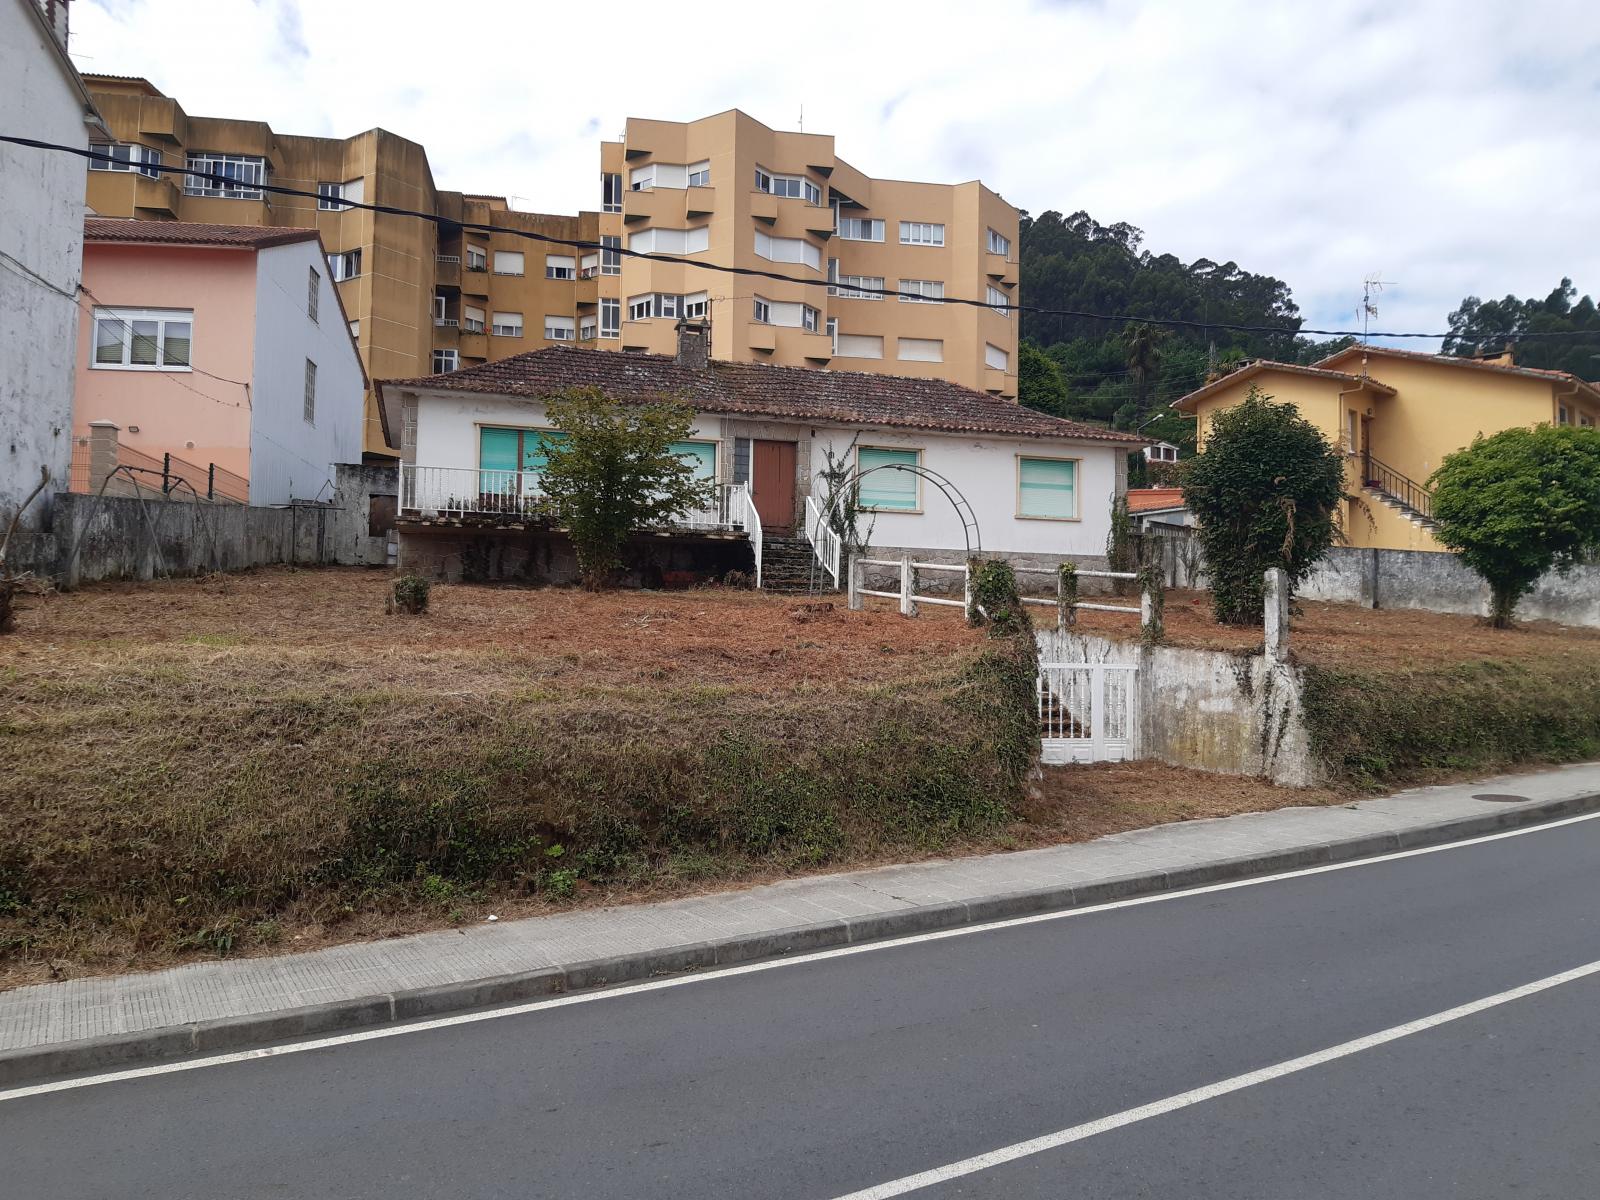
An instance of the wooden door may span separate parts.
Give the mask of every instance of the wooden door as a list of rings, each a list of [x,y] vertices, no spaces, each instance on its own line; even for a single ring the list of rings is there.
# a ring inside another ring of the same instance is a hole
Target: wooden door
[[[794,523],[796,464],[796,443],[760,440],[754,440],[751,447],[751,475],[752,497],[764,530],[790,531]]]

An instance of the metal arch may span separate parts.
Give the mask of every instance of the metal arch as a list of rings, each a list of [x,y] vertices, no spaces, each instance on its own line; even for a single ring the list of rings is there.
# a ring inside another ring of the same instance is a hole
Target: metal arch
[[[822,524],[830,528],[837,506],[848,490],[856,488],[862,479],[879,471],[898,471],[910,473],[935,484],[962,520],[967,559],[981,553],[981,533],[976,516],[961,490],[946,476],[918,464],[889,463],[869,468],[865,472],[856,467],[834,490],[829,499],[828,506],[821,519]],[[811,591],[816,591],[817,575],[817,563],[813,554]]]

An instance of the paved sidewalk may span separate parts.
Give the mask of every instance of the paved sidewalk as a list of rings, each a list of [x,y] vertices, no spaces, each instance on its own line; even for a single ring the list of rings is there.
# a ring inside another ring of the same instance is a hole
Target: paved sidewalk
[[[1297,808],[1161,826],[1078,844],[821,876],[669,902],[602,908],[273,957],[199,963],[157,972],[32,986],[0,994],[0,1084],[130,1061],[242,1047],[280,1039],[520,1000],[582,987],[1092,903],[1428,844],[1600,808],[1600,764],[1585,764],[1446,787],[1419,789],[1342,806]]]

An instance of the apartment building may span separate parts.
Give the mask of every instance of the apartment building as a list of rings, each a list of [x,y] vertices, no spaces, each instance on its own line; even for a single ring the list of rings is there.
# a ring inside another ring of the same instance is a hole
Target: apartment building
[[[831,136],[776,132],[735,110],[689,123],[629,120],[621,142],[601,144],[600,211],[558,216],[513,211],[502,197],[439,190],[423,146],[378,128],[343,139],[278,134],[261,121],[194,117],[143,78],[91,74],[85,80],[113,138],[97,147],[116,161],[90,164],[88,205],[99,216],[318,229],[368,374],[373,378],[418,378],[557,344],[671,353],[680,314],[712,321],[714,358],[944,379],[1009,399],[1016,396],[1017,292],[1018,211],[980,183],[943,185],[872,179],[834,156]],[[374,398],[368,395],[364,428],[365,453],[392,456]],[[710,263],[775,271],[796,281],[759,280],[704,269]],[[349,200],[433,213],[433,222],[347,207]],[[150,169],[159,164],[226,176],[227,183]],[[592,252],[519,236],[521,232],[598,245]],[[622,250],[683,256],[684,264],[641,261]],[[266,193],[264,182],[313,193],[316,199]],[[911,294],[872,300],[862,289],[879,287]],[[940,302],[955,297],[984,300],[984,307]],[[484,233],[473,225],[496,225],[518,232]]]

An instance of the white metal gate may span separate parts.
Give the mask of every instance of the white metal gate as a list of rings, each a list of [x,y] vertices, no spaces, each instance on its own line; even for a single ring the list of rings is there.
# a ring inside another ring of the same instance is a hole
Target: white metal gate
[[[1137,666],[1124,664],[1040,662],[1037,699],[1043,763],[1054,764],[1123,761],[1137,757]]]

